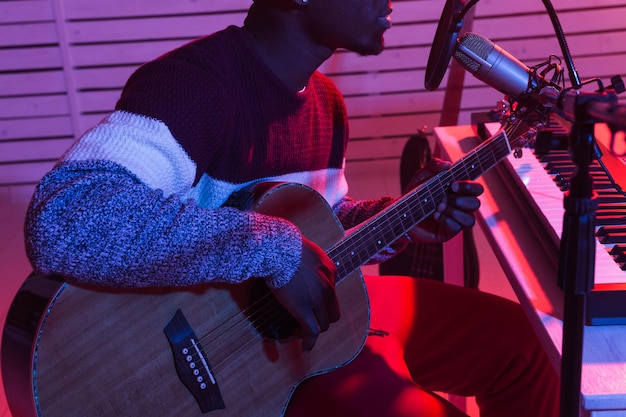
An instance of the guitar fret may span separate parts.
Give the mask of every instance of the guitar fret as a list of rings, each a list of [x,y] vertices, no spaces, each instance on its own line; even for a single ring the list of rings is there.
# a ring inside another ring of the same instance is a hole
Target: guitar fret
[[[480,160],[474,151],[473,153],[469,154],[467,164],[465,164],[466,170],[467,175],[468,179],[473,179],[477,178],[481,171],[481,167]]]

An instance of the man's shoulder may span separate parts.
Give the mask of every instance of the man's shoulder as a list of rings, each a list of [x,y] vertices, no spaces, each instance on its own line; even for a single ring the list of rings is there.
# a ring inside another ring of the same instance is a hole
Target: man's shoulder
[[[332,79],[327,75],[319,71],[315,71],[311,78],[311,81],[316,88],[327,95],[333,95],[339,97],[343,96],[338,87]]]

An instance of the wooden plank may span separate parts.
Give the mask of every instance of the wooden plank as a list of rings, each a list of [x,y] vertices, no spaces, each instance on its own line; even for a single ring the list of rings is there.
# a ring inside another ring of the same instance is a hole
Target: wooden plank
[[[607,55],[626,52],[626,30],[620,30],[618,31],[604,32],[581,35],[568,36],[568,45],[573,56],[592,55]]]
[[[438,22],[443,11],[444,3],[440,0],[412,0],[408,1],[394,1],[393,6],[394,10],[391,16],[394,24],[395,25],[420,22],[423,23],[434,23]]]
[[[63,72],[60,70],[52,70],[50,71],[22,72],[20,73],[0,73],[0,96],[8,96],[29,95],[65,93],[65,81]]]
[[[76,68],[72,71],[74,78],[74,86],[78,91],[96,89],[121,89],[134,71],[138,67],[134,65],[130,66],[103,67],[87,68]]]
[[[23,161],[46,160],[57,160],[74,142],[74,138],[63,138],[61,139],[32,140],[12,141],[0,141],[0,163],[19,163]]]
[[[504,98],[504,95],[496,90],[484,84],[481,84],[472,88],[464,88],[461,103],[461,109],[465,111],[480,111],[482,110],[487,111],[495,107],[498,102]]]
[[[0,201],[5,202],[16,202],[21,203],[25,205],[30,201],[32,196],[34,192],[34,184],[26,184],[22,185],[18,185],[0,186]],[[2,410],[3,392],[0,396],[0,416],[5,417],[11,417],[9,413],[6,415],[2,414]]]
[[[56,161],[29,162],[27,163],[5,164],[0,164],[0,185],[15,185],[34,184],[40,181],[40,180],[46,173],[50,171],[56,162]]]
[[[432,23],[428,23],[399,25],[392,26],[384,35],[385,41],[385,46],[388,48],[412,46],[430,46],[435,34],[437,26],[437,23]]]
[[[162,16],[150,18],[114,20],[102,20],[70,22],[66,23],[68,43],[77,44],[101,42],[111,43],[143,40],[174,39],[191,39],[203,36],[231,25],[243,25],[244,14],[240,13],[227,13],[218,15],[172,16]]]
[[[36,47],[32,48],[0,49],[0,71],[36,70],[46,69],[47,70],[61,68],[62,64],[60,54],[58,47]]]
[[[46,116],[69,115],[69,104],[65,95],[44,95],[42,96],[10,97],[6,98],[0,98],[0,119],[29,117],[38,116]]]
[[[85,45],[73,46],[69,48],[71,53],[73,66],[78,68],[106,66],[127,65],[133,65],[137,66],[156,58],[164,53],[181,46],[187,41],[181,40],[173,41],[143,42],[134,42],[118,44],[90,45]]]
[[[513,15],[505,17],[490,19],[475,19],[473,31],[481,34],[489,38],[493,37],[522,38],[541,35],[554,36],[554,29],[547,14],[540,14],[532,17],[532,30],[529,32],[529,16],[521,15]],[[570,11],[559,13],[559,19],[565,35],[597,31],[604,32],[611,30],[623,30],[626,17],[626,7],[617,7],[610,9],[588,10],[583,13],[576,11]]]
[[[434,112],[430,113],[412,114],[389,116],[361,118],[350,118],[350,136],[352,140],[357,140],[373,138],[394,137],[399,137],[408,136],[415,133],[415,131],[425,125],[430,128],[437,126],[440,116],[439,112]]]
[[[352,141],[348,147],[346,158],[352,162],[361,160],[382,159],[388,159],[399,158],[400,154],[410,135],[405,136],[380,139],[375,139]],[[415,133],[416,129],[412,132]]]
[[[608,9],[590,9],[582,13],[578,11],[568,11],[559,15],[563,29],[566,35],[596,31],[605,32],[611,30],[623,30],[626,17],[626,7],[623,3],[620,7],[615,7]]]
[[[225,1],[207,0],[181,0],[177,1],[165,0],[151,0],[149,4],[141,0],[119,0],[97,1],[73,0],[63,0],[64,15],[70,20],[89,19],[95,19],[127,17],[204,13],[247,10],[252,0],[229,0]]]
[[[69,116],[55,116],[51,117],[46,117],[23,119],[9,119],[0,121],[0,141],[7,140],[11,140],[37,138],[48,138],[71,137],[73,136],[72,122]]]
[[[15,1],[5,0],[0,8],[0,24],[31,22],[42,22],[54,20],[54,15],[52,7],[52,0],[19,0]]]
[[[78,92],[77,96],[77,103],[79,108],[78,111],[82,113],[88,112],[90,113],[97,112],[104,113],[113,111],[116,103],[120,96],[122,90],[109,90],[105,91]]]
[[[541,12],[534,16],[513,13],[509,12],[505,15],[487,19],[478,19],[474,27],[473,31],[483,34],[488,33],[493,34],[494,38],[524,38],[554,35],[554,29],[547,14],[541,8],[541,4],[537,2]],[[559,13],[559,19],[567,33],[572,34],[594,31],[600,31],[619,30],[623,29],[623,21],[626,16],[625,7],[615,7],[610,9],[598,10],[589,10],[582,13],[577,10],[564,11]],[[393,47],[419,45],[431,45],[439,21],[410,24],[394,25],[385,35],[387,47]],[[528,19],[533,20],[532,33],[528,31]],[[608,15],[611,16],[608,23],[604,23]],[[506,7],[511,6],[505,2]],[[396,11],[392,16],[396,17]],[[481,10],[481,6],[476,6]]]
[[[400,161],[398,157],[394,159],[379,160],[353,161],[347,162],[346,167],[346,176],[349,187],[349,195],[356,199],[370,199],[390,195],[395,196],[399,195],[400,191],[399,167]],[[371,273],[376,274],[378,270],[377,264],[366,268],[375,268]]]
[[[482,18],[489,17],[493,17],[497,18],[502,16],[534,13],[547,14],[546,8],[541,1],[533,1],[505,2],[497,0],[481,0],[476,7],[476,16]],[[564,11],[573,10],[586,11],[590,9],[594,9],[603,8],[609,6],[623,6],[623,0],[597,0],[591,2],[580,0],[552,0],[551,3],[555,9],[559,18]]]
[[[361,57],[352,53],[344,52],[337,52],[319,68],[321,71],[329,75],[367,71],[371,72],[378,71],[419,68],[425,69],[430,51],[430,46],[425,47],[386,49],[380,56]]]
[[[374,95],[352,97],[346,98],[346,104],[348,111],[349,117],[381,116],[402,114],[419,113],[436,112],[440,111],[442,105],[444,92],[442,91],[434,92],[415,92],[394,94]]]
[[[574,63],[583,81],[590,78],[600,78],[607,82],[609,78],[615,75],[626,75],[626,52],[620,54],[610,55],[602,57],[594,56],[575,58]]]
[[[376,95],[385,94],[396,92],[416,92],[420,91],[429,94],[424,85],[424,70],[408,70],[404,71],[395,71],[373,72],[330,76],[342,92],[345,97],[368,94]],[[447,72],[444,76],[443,84],[447,79]]]
[[[4,25],[0,25],[0,47],[32,46],[33,45],[48,45],[58,43],[57,31],[55,22],[38,22],[36,23],[25,23]]]

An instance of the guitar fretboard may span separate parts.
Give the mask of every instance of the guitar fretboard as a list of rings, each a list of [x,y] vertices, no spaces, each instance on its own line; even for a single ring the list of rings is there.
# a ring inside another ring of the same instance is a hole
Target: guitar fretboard
[[[415,225],[423,220],[434,212],[437,206],[449,192],[450,186],[455,182],[461,180],[474,180],[494,166],[512,152],[506,133],[501,131],[477,147],[455,163],[447,170],[434,176],[402,197],[375,216],[355,229],[347,236],[330,248],[327,253],[337,266],[338,276],[340,280],[367,262],[384,249],[388,247]]]

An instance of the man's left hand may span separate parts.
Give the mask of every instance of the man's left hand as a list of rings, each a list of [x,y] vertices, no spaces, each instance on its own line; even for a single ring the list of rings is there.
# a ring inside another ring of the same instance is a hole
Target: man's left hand
[[[412,241],[425,243],[444,242],[450,239],[464,228],[472,227],[475,223],[474,212],[481,206],[478,197],[483,191],[482,185],[474,181],[464,180],[455,182],[451,185],[450,192],[446,199],[437,205],[435,213],[411,229],[408,234]],[[438,159],[433,159],[423,168],[417,172],[408,188],[405,192],[411,189],[442,171],[449,169],[451,163]]]

